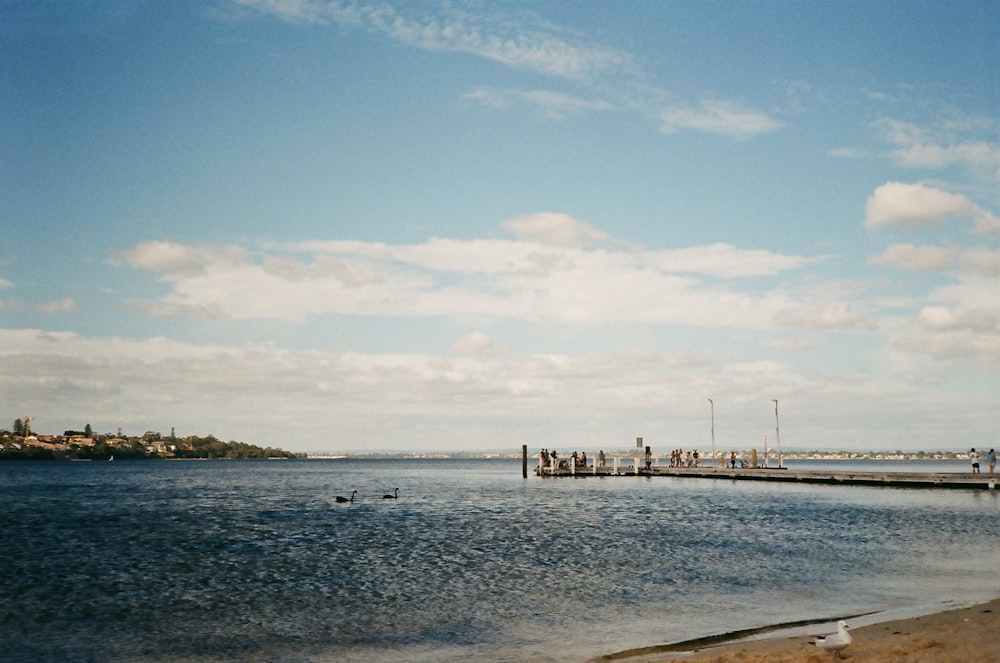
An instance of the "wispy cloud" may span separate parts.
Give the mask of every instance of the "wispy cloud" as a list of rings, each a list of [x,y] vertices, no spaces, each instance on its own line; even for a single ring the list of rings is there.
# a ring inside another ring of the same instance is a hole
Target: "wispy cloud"
[[[962,167],[977,178],[996,183],[1000,181],[1000,143],[969,137],[972,132],[979,134],[996,126],[996,120],[989,118],[973,117],[944,112],[930,127],[892,117],[882,117],[873,126],[878,136],[891,146],[890,158],[898,165],[909,168],[941,169],[956,166]]]
[[[561,120],[569,116],[592,111],[624,110],[655,117],[663,134],[689,130],[740,138],[775,132],[783,125],[770,114],[721,97],[663,107],[664,91],[648,81],[636,59],[627,52],[601,44],[593,38],[547,23],[531,12],[513,13],[445,4],[433,9],[408,5],[395,6],[385,2],[360,3],[329,0],[234,0],[240,7],[292,23],[311,24],[336,24],[379,32],[395,42],[426,51],[463,54],[495,62],[511,69],[543,75],[580,88],[574,93],[529,87],[479,86],[465,94],[466,99],[487,107],[501,110],[526,108],[551,120]],[[799,98],[809,85],[800,81],[789,85],[789,94]],[[789,108],[801,110],[801,101],[789,102]]]
[[[666,133],[674,133],[683,129],[689,129],[738,138],[744,138],[776,131],[781,127],[781,123],[766,113],[742,106],[730,101],[720,100],[704,100],[698,106],[680,105],[667,108],[660,112],[661,130]]]
[[[364,4],[321,0],[235,0],[242,6],[292,22],[307,23],[337,23],[362,27],[380,32],[397,42],[423,50],[462,53],[490,60],[513,68],[571,80],[584,80],[631,65],[631,56],[618,50],[571,39],[554,31],[550,26],[532,25],[531,14],[520,15],[516,19],[496,13],[473,13],[453,7],[433,12],[410,5],[398,7],[380,2]]]
[[[518,107],[523,107],[535,110],[547,119],[560,120],[569,116],[591,111],[604,111],[616,109],[613,104],[599,99],[588,99],[546,90],[533,89],[529,90],[510,88],[501,89],[497,88],[481,87],[466,93],[465,98],[488,108],[503,110]]]
[[[77,306],[76,301],[72,298],[68,297],[59,300],[44,302],[36,305],[36,309],[42,313],[51,314],[69,312],[76,310]]]

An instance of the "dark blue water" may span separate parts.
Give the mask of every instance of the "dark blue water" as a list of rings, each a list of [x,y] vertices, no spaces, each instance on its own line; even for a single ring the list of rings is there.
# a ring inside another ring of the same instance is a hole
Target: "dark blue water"
[[[178,462],[0,463],[0,543],[4,565],[0,578],[0,658],[6,661],[581,661],[615,651],[807,617],[827,617],[920,604],[961,602],[1000,595],[997,573],[1000,501],[996,491],[930,491],[638,477],[522,480],[519,460],[313,460]],[[358,489],[354,504],[334,501]],[[399,486],[400,500],[381,499]]]

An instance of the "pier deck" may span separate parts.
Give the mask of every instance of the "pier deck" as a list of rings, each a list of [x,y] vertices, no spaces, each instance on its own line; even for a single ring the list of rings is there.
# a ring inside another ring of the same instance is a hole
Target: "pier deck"
[[[739,468],[685,467],[681,468],[654,466],[648,471],[642,466],[618,466],[593,467],[595,466],[557,469],[535,467],[535,474],[542,477],[622,477],[626,476],[665,477],[759,481],[909,488],[937,488],[944,489],[997,490],[997,475],[956,472],[944,472],[928,473],[904,472],[790,470],[786,468]]]

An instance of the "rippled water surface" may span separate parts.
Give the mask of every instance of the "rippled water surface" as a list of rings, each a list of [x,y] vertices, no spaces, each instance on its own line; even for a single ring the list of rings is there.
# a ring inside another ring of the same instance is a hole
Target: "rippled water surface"
[[[769,623],[1000,596],[996,571],[1000,507],[997,491],[935,491],[635,477],[522,480],[519,460],[357,460],[64,463],[0,462],[0,522],[4,567],[0,580],[0,636],[6,661],[583,661],[602,654]],[[335,502],[357,490],[355,503]],[[381,498],[399,486],[399,500]]]

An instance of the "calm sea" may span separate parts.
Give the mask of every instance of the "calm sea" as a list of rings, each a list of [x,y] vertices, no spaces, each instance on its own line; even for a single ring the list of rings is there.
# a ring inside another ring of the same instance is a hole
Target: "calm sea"
[[[944,607],[999,596],[1000,491],[935,491],[638,477],[567,479],[521,478],[520,460],[340,460],[160,462],[0,462],[0,657],[5,661],[298,661],[585,661],[601,654],[774,623],[915,606]],[[335,499],[358,491],[355,503],[337,503]],[[399,487],[399,500],[381,498]]]

